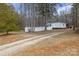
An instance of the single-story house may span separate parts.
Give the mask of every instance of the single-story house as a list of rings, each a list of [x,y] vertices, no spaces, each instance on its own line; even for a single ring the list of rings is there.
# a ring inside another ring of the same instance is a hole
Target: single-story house
[[[47,30],[51,30],[55,28],[55,29],[60,28],[61,29],[62,28],[66,28],[66,23],[60,22],[55,22],[53,23],[47,23],[46,27],[47,25]],[[39,26],[37,27],[25,27],[25,32],[36,31],[44,31],[45,30],[45,26]]]
[[[58,29],[65,28],[66,28],[66,23],[60,22],[55,22],[53,23],[47,23],[47,29],[50,30],[55,29],[53,28],[57,29],[60,28]]]

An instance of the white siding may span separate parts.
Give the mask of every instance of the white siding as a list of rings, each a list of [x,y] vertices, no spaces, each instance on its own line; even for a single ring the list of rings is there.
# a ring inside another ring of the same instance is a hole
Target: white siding
[[[66,23],[62,23],[58,22],[56,23],[48,23],[48,27],[53,28],[66,28]],[[51,25],[51,26],[50,27],[50,25]]]
[[[29,32],[30,27],[25,27],[25,32]]]
[[[44,31],[45,29],[45,27],[35,27],[35,31]]]
[[[66,24],[64,23],[53,23],[51,24],[52,28],[66,28]]]
[[[47,26],[47,30],[52,30],[54,28],[66,28],[66,23],[63,23],[57,22],[55,23],[50,23],[46,24],[49,26]],[[29,27],[25,27],[25,32],[34,31],[44,31],[45,29],[45,27],[31,27],[33,28]]]
[[[45,27],[34,27],[36,28],[32,27],[33,28],[29,27],[25,27],[25,32],[34,31],[44,31],[45,29]]]
[[[52,27],[47,27],[47,30],[52,30]]]

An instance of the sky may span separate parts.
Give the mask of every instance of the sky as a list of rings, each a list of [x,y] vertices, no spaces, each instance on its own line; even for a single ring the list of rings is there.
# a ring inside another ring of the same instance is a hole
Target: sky
[[[57,10],[59,15],[61,11],[66,11],[66,13],[70,13],[72,6],[72,4],[66,3],[61,3],[57,5]]]
[[[11,4],[15,7],[16,11],[18,11],[19,13],[20,8],[20,4],[18,3],[13,3],[15,4]]]
[[[72,6],[71,5],[73,4],[65,3],[58,3],[56,6],[56,8],[59,15],[60,13],[60,11],[66,11],[66,13],[71,11],[68,10],[71,10]],[[19,8],[20,4],[17,3],[12,5],[15,7],[16,11],[20,12],[19,11],[20,7]]]

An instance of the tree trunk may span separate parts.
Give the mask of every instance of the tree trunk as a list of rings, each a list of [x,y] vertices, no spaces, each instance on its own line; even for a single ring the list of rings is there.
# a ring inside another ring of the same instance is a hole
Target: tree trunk
[[[45,15],[45,30],[47,30],[47,19]]]
[[[10,34],[9,33],[8,29],[6,32],[6,35]]]
[[[75,18],[73,14],[73,30],[75,30]]]
[[[76,17],[75,12],[75,8],[73,8],[73,30],[75,30],[75,15]]]
[[[77,4],[73,5],[76,7],[73,9],[73,29],[74,31],[77,27]]]
[[[76,7],[75,10],[76,8],[75,12],[76,16],[75,17],[76,19],[75,24],[76,22],[75,26],[77,27],[77,5],[76,3]]]
[[[75,24],[73,24],[73,30],[75,30]]]

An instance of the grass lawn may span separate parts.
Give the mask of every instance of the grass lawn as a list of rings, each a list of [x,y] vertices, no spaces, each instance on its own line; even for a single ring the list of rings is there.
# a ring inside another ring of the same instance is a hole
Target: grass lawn
[[[66,29],[61,29],[63,30],[59,29],[57,30],[53,30],[47,31],[35,32],[26,33],[22,32],[10,32],[10,34],[8,35],[1,35],[5,33],[0,33],[0,45],[5,45],[3,44],[11,43],[17,41],[22,40],[26,38],[26,39],[31,37],[36,36],[42,35],[55,32],[60,32],[65,30]]]
[[[69,32],[68,32],[64,34],[59,35],[54,37],[52,37],[39,43],[35,45],[30,48],[28,49],[30,50],[25,49],[22,51],[18,52],[15,54],[13,55],[79,55],[79,34],[74,33],[76,32],[71,31]]]

